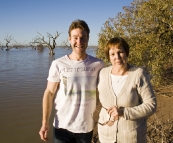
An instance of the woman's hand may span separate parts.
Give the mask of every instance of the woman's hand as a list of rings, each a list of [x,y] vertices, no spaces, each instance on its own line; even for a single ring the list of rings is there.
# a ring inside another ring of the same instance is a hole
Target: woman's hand
[[[111,120],[116,120],[120,117],[124,115],[123,110],[125,110],[121,107],[119,108],[115,106],[108,108],[107,111],[110,116],[111,116]]]

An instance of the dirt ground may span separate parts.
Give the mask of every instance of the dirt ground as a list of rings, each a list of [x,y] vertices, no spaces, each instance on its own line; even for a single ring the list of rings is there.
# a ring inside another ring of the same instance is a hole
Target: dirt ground
[[[156,114],[160,117],[162,116],[164,120],[171,119],[173,119],[173,82],[172,84],[164,87],[165,86],[158,88],[155,92],[157,97],[157,101],[158,105]]]
[[[171,69],[165,78],[165,82],[167,82],[163,85],[159,87],[155,88],[154,89],[155,93],[157,97],[157,99],[158,105],[156,114],[160,117],[161,117],[161,115],[164,120],[173,119],[173,111],[172,113],[173,109],[173,68],[172,71]]]

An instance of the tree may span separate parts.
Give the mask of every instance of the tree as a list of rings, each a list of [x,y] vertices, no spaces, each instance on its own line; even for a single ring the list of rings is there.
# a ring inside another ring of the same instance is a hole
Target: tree
[[[21,48],[25,46],[25,44],[21,44],[19,43],[15,40],[14,39],[14,43],[12,47],[17,49]]]
[[[71,45],[70,45],[68,40],[64,41],[63,41],[61,45],[63,47],[65,47],[69,49],[71,48]]]
[[[152,81],[155,85],[159,85],[163,79],[170,64],[172,64],[173,56],[173,1],[167,0],[134,0],[129,7],[123,7],[124,11],[113,18],[109,18],[104,24],[104,27],[101,28],[101,32],[99,33],[98,48],[96,55],[107,63],[109,62],[104,58],[103,52],[106,42],[111,38],[116,36],[120,36],[126,39],[130,46],[129,62],[138,66],[142,66],[147,69],[152,76]]]
[[[11,48],[9,48],[9,43],[10,43],[12,39],[11,35],[9,36],[8,34],[4,39],[6,42],[6,49],[7,51]]]
[[[43,45],[49,48],[49,53],[51,56],[55,54],[54,51],[54,50],[56,46],[56,39],[59,37],[60,33],[56,32],[56,33],[53,37],[51,34],[47,33],[47,36],[49,40],[48,42],[44,39],[44,35],[43,37],[40,33],[37,33],[41,36],[36,38],[35,39],[33,42],[30,43],[38,43],[38,45]]]
[[[29,46],[33,48],[31,49],[35,49],[36,51],[38,43],[37,38],[32,39],[32,42],[29,43]]]
[[[39,44],[38,46],[37,44],[37,49],[39,52],[43,52],[44,48],[45,47],[41,44]]]
[[[0,47],[2,51],[3,49],[3,45],[0,41]]]

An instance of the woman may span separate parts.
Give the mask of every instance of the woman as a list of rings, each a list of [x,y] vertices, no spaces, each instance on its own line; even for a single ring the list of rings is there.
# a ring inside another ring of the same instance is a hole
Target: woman
[[[147,119],[147,117],[153,114],[156,110],[156,97],[153,91],[151,83],[149,78],[146,72],[141,68],[128,64],[129,46],[123,38],[117,37],[109,40],[106,46],[105,50],[106,58],[110,61],[112,65],[108,67],[103,68],[100,72],[99,77],[99,82],[98,87],[99,97],[102,107],[99,115],[98,128],[99,139],[101,143],[146,143]]]

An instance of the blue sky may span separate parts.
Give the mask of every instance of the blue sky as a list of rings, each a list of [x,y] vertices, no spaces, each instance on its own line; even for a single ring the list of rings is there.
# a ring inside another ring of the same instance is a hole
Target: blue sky
[[[87,22],[89,26],[91,32],[90,33],[89,45],[98,45],[98,34],[101,30],[101,28],[108,18],[114,18],[119,12],[123,12],[123,6],[130,6],[133,0],[1,0],[0,3],[0,44],[6,44],[4,39],[7,35],[12,37],[17,43],[26,44],[30,42],[37,36],[38,36],[37,32],[41,33],[46,39],[47,32],[53,35],[58,31],[61,34],[56,41],[59,46],[63,41],[67,40],[68,34],[68,28],[72,21],[77,19],[81,19]]]

